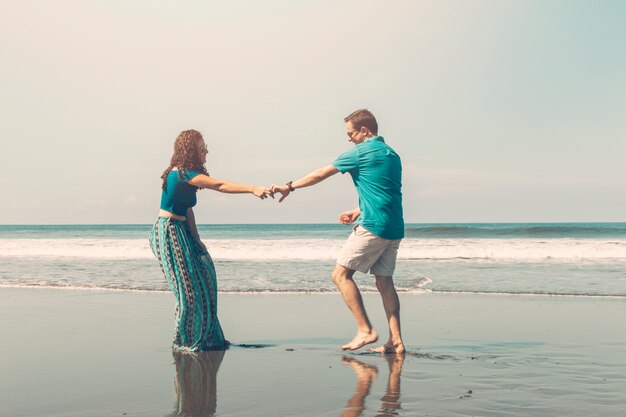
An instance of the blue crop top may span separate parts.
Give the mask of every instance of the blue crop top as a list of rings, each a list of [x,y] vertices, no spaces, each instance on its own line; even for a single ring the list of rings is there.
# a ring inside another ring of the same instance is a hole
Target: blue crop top
[[[197,201],[196,193],[198,188],[186,182],[203,173],[199,171],[184,170],[179,172],[178,170],[171,170],[167,177],[165,189],[163,189],[161,199],[160,208],[180,216],[187,216],[187,209],[196,205]],[[182,180],[179,176],[179,173],[182,174]]]

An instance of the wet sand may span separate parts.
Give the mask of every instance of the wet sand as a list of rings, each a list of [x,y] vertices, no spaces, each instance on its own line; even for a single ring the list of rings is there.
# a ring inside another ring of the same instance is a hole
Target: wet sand
[[[626,411],[626,333],[622,321],[626,311],[626,299],[450,294],[401,295],[403,333],[408,352],[404,357],[338,350],[354,334],[353,320],[337,294],[220,294],[220,319],[228,339],[237,344],[228,351],[179,356],[169,350],[173,326],[173,303],[170,293],[108,291],[0,288],[0,416],[164,416],[168,415],[271,416],[555,416],[618,416]],[[384,313],[378,296],[367,293],[364,298],[372,321],[384,338],[386,334]]]

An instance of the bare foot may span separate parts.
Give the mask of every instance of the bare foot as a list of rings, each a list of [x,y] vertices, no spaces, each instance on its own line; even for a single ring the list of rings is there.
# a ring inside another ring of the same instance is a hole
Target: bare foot
[[[358,332],[351,342],[342,346],[341,349],[344,350],[356,350],[368,344],[375,343],[378,339],[378,333],[374,330],[370,330],[372,331],[368,333],[362,332]]]
[[[402,342],[396,343],[391,342],[387,342],[387,343],[377,348],[369,349],[371,350],[368,351],[381,353],[386,354],[402,354],[405,352],[405,348]]]

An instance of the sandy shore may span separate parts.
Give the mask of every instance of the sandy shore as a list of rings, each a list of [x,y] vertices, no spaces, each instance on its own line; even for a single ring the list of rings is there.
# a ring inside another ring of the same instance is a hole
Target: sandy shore
[[[174,358],[169,348],[173,322],[173,304],[170,293],[2,288],[0,292],[0,416],[154,416],[179,415],[260,416],[371,416],[375,415],[426,416],[619,416],[626,410],[626,334],[622,321],[626,311],[626,300],[620,299],[443,294],[401,295],[403,330],[409,353],[403,358],[358,352],[347,354],[337,348],[352,337],[354,330],[352,320],[338,294],[311,295],[275,294],[221,294],[219,311],[226,338],[237,344],[262,345],[256,348],[235,347],[226,352]],[[385,335],[385,317],[378,297],[366,294],[365,301],[376,328]]]

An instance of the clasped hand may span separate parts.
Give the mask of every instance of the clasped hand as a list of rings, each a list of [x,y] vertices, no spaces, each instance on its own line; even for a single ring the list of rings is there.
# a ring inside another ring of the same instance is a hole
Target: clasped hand
[[[281,194],[281,198],[279,199],[279,203],[283,201],[291,192],[288,185],[282,185],[280,186],[276,185],[272,185],[271,188],[272,193],[279,193]]]
[[[278,202],[282,202],[290,193],[289,187],[286,185],[279,186],[277,185],[272,185],[271,187],[255,186],[252,191],[253,195],[261,199],[264,199],[268,197],[274,198],[275,193],[279,193],[282,195]]]
[[[271,187],[255,186],[253,187],[252,192],[253,195],[261,199],[265,199],[268,197],[274,198],[275,193],[279,193],[282,195],[278,202],[282,202],[290,193],[290,191],[287,185],[282,186],[272,185]]]
[[[270,188],[259,186],[254,186],[252,190],[252,194],[257,197],[261,199],[264,199],[268,197],[268,196],[274,198],[274,191]]]

